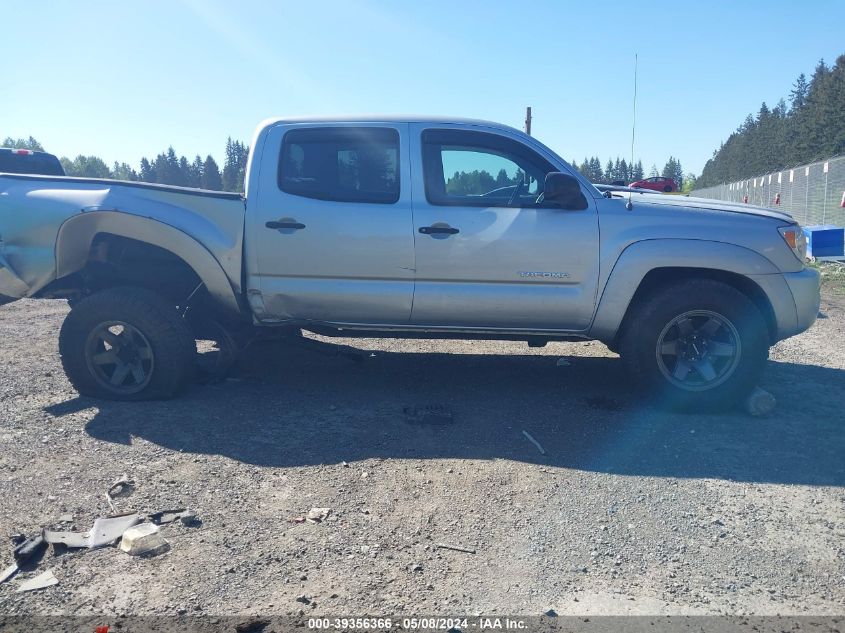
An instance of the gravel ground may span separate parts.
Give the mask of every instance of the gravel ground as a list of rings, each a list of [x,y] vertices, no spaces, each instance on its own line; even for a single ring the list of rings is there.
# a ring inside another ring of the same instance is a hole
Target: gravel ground
[[[116,500],[120,510],[150,512],[177,506],[192,507],[203,521],[199,527],[169,526],[162,530],[173,549],[153,559],[132,558],[115,548],[45,554],[35,567],[0,587],[0,614],[352,614],[541,613],[552,608],[560,614],[843,614],[845,605],[845,298],[826,292],[822,317],[810,331],[776,346],[761,386],[778,395],[778,409],[764,420],[738,413],[716,416],[666,414],[641,403],[628,388],[618,358],[599,343],[556,343],[540,349],[504,342],[345,340],[367,353],[361,364],[290,343],[255,346],[232,379],[195,387],[180,400],[152,403],[109,403],[78,397],[64,377],[57,356],[57,334],[68,306],[61,301],[22,301],[0,308],[0,534],[33,533],[70,512],[75,529],[84,531],[110,511],[103,492],[124,472],[137,482],[133,494]],[[452,408],[454,423],[441,425],[408,422],[404,407],[434,404]],[[60,584],[35,593],[15,593],[18,583],[52,568]],[[319,524],[294,522],[314,507],[331,507],[329,519]],[[10,547],[0,542],[0,568],[11,562]],[[473,553],[437,548],[441,542],[473,549]],[[545,448],[545,455],[524,437],[525,429]],[[334,351],[330,343],[318,338],[313,347]]]

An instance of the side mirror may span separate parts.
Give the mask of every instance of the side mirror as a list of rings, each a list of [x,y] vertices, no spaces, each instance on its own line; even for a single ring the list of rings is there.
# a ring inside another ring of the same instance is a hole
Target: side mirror
[[[545,175],[543,198],[544,201],[555,203],[564,209],[573,210],[582,210],[588,207],[587,201],[578,182],[574,177],[562,172],[552,172]]]

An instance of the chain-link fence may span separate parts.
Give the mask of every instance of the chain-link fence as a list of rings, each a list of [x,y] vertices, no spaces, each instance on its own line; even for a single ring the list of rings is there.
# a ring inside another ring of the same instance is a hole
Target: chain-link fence
[[[845,225],[845,155],[810,164],[782,170],[736,182],[695,190],[690,195],[707,198],[759,205],[783,210],[791,215],[804,226],[826,224],[840,226]]]

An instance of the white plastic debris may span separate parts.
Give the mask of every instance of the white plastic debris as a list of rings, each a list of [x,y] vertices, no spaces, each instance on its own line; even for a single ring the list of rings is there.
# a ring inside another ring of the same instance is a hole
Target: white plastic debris
[[[538,441],[529,433],[525,430],[521,431],[525,437],[535,446],[542,455],[546,455],[546,451]]]
[[[133,556],[154,556],[168,551],[170,548],[169,544],[160,533],[159,527],[152,523],[144,523],[128,529],[123,533],[120,545],[121,550]]]
[[[92,528],[87,533],[69,532],[63,532],[48,530],[44,530],[43,534],[46,542],[52,544],[59,543],[71,548],[87,548],[91,549],[108,545],[119,539],[126,530],[142,521],[142,517],[134,513],[107,518],[99,518],[95,520]]]
[[[17,590],[19,592],[26,592],[41,589],[58,584],[58,580],[53,574],[52,570],[48,570],[31,579],[20,584]]]
[[[310,523],[320,523],[326,520],[331,512],[331,508],[319,508],[315,507],[308,511],[306,517],[306,521]]]

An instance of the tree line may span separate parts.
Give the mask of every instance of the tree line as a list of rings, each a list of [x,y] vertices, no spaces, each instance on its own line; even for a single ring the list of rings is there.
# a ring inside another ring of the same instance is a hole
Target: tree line
[[[447,181],[445,185],[446,192],[451,195],[467,196],[487,193],[495,190],[520,184],[524,182],[525,174],[518,168],[514,176],[510,177],[505,169],[501,169],[495,177],[485,170],[475,170],[471,172],[457,171]]]
[[[201,188],[222,191],[243,192],[245,173],[249,149],[245,144],[229,137],[225,149],[225,158],[222,171],[212,156],[208,155],[204,160],[198,154],[191,162],[186,156],[178,156],[172,146],[151,160],[142,157],[138,171],[126,163],[115,162],[110,168],[100,157],[79,155],[73,159],[61,156],[60,161],[68,176],[123,180]],[[46,151],[40,142],[31,136],[25,139],[4,138],[1,146],[38,151]]]
[[[604,168],[598,156],[584,159],[580,164],[575,160],[570,163],[591,182],[598,184],[609,184],[622,182],[626,185],[644,178],[645,176],[641,159],[631,165],[624,159],[618,157],[614,160],[608,159]],[[685,181],[689,184],[696,179],[692,174],[685,176],[680,161],[671,155],[662,170],[658,171],[657,166],[653,164],[647,177],[663,176],[674,179],[679,188],[683,188]]]
[[[142,157],[138,171],[125,162],[115,162],[110,168],[100,157],[79,155],[75,159],[59,158],[67,175],[72,176],[145,182],[225,191],[242,192],[249,149],[245,144],[228,137],[225,149],[225,158],[222,171],[210,154],[203,160],[198,154],[190,162],[186,156],[177,156],[172,146],[151,160]],[[606,184],[621,182],[627,184],[645,177],[642,160],[629,164],[624,158],[608,159],[604,168],[598,156],[584,159],[580,164],[574,159],[570,164],[593,183]],[[450,178],[446,188],[454,193],[484,191],[514,184],[518,178],[510,179],[504,171],[495,177],[485,172],[456,174]],[[686,180],[690,186],[696,177],[690,173],[685,177],[679,160],[671,156],[660,173],[653,164],[648,176],[672,177],[680,188]],[[5,138],[1,146],[41,151],[46,151],[39,141],[31,137],[24,139]]]
[[[823,60],[819,61],[809,81],[803,73],[797,78],[789,95],[789,104],[782,97],[771,110],[764,101],[756,116],[748,115],[745,120],[714,153],[713,157],[705,165],[700,178],[696,182],[696,187],[705,187],[740,180],[797,165],[812,162],[845,153],[845,55],[840,55],[831,68]]]

